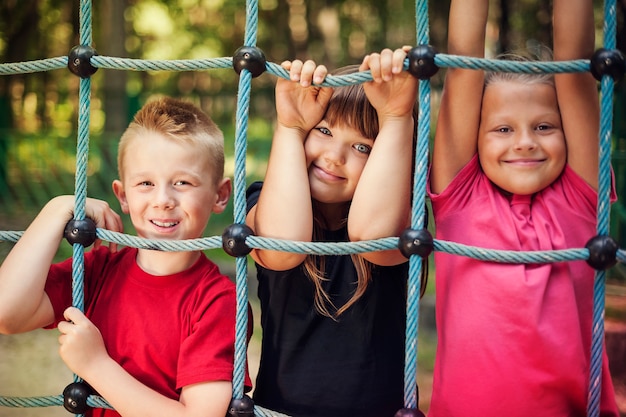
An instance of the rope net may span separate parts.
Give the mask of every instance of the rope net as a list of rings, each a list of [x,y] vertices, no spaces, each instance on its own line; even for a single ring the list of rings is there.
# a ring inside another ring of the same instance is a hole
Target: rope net
[[[40,72],[67,68],[80,77],[78,130],[76,156],[74,229],[80,232],[85,215],[85,204],[87,196],[87,158],[89,150],[91,76],[98,68],[139,71],[200,71],[223,68],[232,68],[239,73],[235,139],[234,208],[234,224],[225,230],[223,235],[183,241],[145,239],[97,228],[94,233],[97,238],[126,246],[167,251],[188,251],[222,249],[236,257],[237,317],[231,415],[251,415],[232,411],[233,403],[253,407],[255,416],[285,416],[279,413],[246,403],[244,393],[248,291],[246,252],[240,255],[233,248],[241,247],[327,255],[339,255],[393,249],[411,244],[412,234],[360,242],[297,242],[258,237],[244,232],[239,226],[245,224],[246,156],[247,131],[251,80],[263,72],[288,79],[288,73],[279,65],[266,61],[262,51],[256,47],[258,12],[258,0],[247,0],[244,45],[231,57],[185,60],[141,60],[97,55],[92,48],[92,8],[90,0],[80,0],[80,45],[72,49],[68,56],[33,61],[0,64],[0,75]],[[604,4],[604,48],[596,53],[592,59],[555,62],[516,62],[458,56],[438,53],[429,46],[428,4],[426,0],[415,0],[416,45],[405,62],[404,68],[420,79],[418,132],[410,232],[424,230],[424,217],[430,129],[430,77],[440,68],[459,68],[532,73],[558,73],[592,71],[601,84],[600,152],[597,235],[587,247],[563,250],[523,252],[486,249],[433,239],[430,249],[486,261],[509,263],[541,263],[586,260],[596,268],[594,294],[592,345],[587,416],[599,416],[602,352],[604,336],[604,314],[605,268],[616,262],[626,262],[626,252],[608,237],[609,223],[611,134],[613,109],[613,87],[617,78],[623,75],[623,55],[615,49],[616,27],[616,0],[606,0]],[[410,260],[406,310],[407,314],[405,347],[404,406],[407,410],[417,409],[417,385],[416,381],[421,257],[411,253]],[[83,276],[84,245],[77,240],[73,245],[73,306],[84,310]],[[64,405],[67,395],[37,397],[16,397],[0,396],[0,407],[44,407]],[[371,81],[369,71],[352,74],[327,77],[322,86],[336,87]],[[89,407],[112,408],[101,396],[89,395],[85,402]],[[23,231],[0,231],[0,240],[17,243]],[[616,71],[612,64],[621,60],[621,71]]]

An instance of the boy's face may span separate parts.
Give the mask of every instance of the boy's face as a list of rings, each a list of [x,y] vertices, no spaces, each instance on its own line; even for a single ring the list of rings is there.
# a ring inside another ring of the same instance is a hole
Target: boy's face
[[[135,138],[128,144],[123,163],[123,180],[114,180],[113,189],[124,213],[130,214],[131,220],[139,236],[150,239],[189,239],[201,237],[212,213],[220,213],[225,209],[231,190],[231,184],[229,178],[215,179],[213,167],[209,164],[209,158],[198,152],[197,146],[187,142],[171,140],[157,133],[149,133]]]
[[[504,190],[514,194],[527,195],[535,193],[545,188],[558,178],[566,164],[566,145],[554,86],[539,83],[531,84],[507,81],[498,81],[488,86],[484,91],[478,142],[478,154],[483,171],[492,182]]]

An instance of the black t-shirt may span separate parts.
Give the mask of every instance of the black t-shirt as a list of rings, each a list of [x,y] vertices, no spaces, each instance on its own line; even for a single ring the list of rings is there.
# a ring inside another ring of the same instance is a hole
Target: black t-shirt
[[[406,280],[409,266],[407,262],[393,267],[374,267],[371,280],[365,293],[357,302],[335,320],[317,313],[314,304],[314,285],[301,266],[287,271],[272,271],[257,265],[258,293],[261,305],[261,323],[263,331],[261,361],[254,394],[255,404],[296,417],[343,417],[347,416],[376,417],[392,416],[403,407],[403,394]],[[352,295],[356,287],[357,274],[349,255],[326,256],[326,280],[323,286],[337,307],[343,305]],[[251,184],[247,194],[248,210],[257,203],[262,183]],[[347,229],[325,232],[325,241],[347,241]]]

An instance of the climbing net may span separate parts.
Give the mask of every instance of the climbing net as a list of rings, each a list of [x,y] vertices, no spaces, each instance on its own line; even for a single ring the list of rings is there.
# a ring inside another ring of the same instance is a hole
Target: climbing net
[[[83,275],[84,251],[96,238],[126,246],[166,251],[221,249],[236,258],[237,313],[232,402],[229,411],[230,416],[283,416],[278,413],[254,405],[244,393],[248,291],[246,255],[254,248],[326,255],[341,255],[399,248],[409,259],[406,335],[403,415],[417,415],[417,391],[416,376],[420,278],[423,257],[436,250],[486,261],[510,263],[540,263],[585,260],[595,269],[593,319],[589,392],[587,416],[594,417],[599,415],[604,319],[605,270],[616,263],[626,261],[626,252],[609,236],[611,135],[613,108],[613,85],[623,76],[625,69],[624,56],[615,48],[616,28],[616,0],[606,0],[604,6],[604,47],[598,50],[591,59],[555,62],[513,62],[449,55],[436,52],[429,44],[428,4],[426,0],[416,0],[416,47],[410,51],[404,68],[419,79],[419,111],[411,226],[399,236],[361,242],[297,242],[257,237],[245,226],[246,144],[251,80],[264,72],[288,79],[288,73],[279,65],[266,61],[263,52],[256,47],[258,4],[256,0],[247,0],[244,44],[232,57],[189,60],[144,60],[99,56],[92,47],[92,9],[90,0],[80,0],[80,44],[72,49],[68,56],[25,62],[0,64],[0,75],[47,71],[66,67],[80,79],[75,185],[75,215],[66,228],[65,237],[73,245],[73,306],[84,310]],[[534,73],[558,73],[590,71],[601,82],[601,110],[597,233],[584,248],[528,252],[492,250],[432,239],[424,224],[425,193],[430,129],[430,78],[440,69],[449,67],[497,71]],[[144,71],[198,71],[221,68],[233,68],[240,75],[236,115],[234,193],[234,223],[225,229],[223,235],[183,241],[145,239],[97,228],[85,215],[87,192],[87,158],[89,147],[91,76],[98,68]],[[0,407],[33,407],[62,406],[80,416],[90,407],[112,408],[105,400],[84,390],[79,376],[66,387],[62,395],[42,397],[16,397],[0,396]],[[370,71],[327,77],[324,86],[336,87],[371,81]],[[0,240],[16,242],[24,232],[16,231],[0,231]]]

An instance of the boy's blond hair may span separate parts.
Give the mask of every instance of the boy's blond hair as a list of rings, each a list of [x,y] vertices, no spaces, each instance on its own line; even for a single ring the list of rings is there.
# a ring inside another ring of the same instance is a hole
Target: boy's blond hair
[[[118,148],[118,175],[123,181],[123,170],[128,143],[138,136],[150,132],[160,134],[173,141],[185,141],[197,147],[199,155],[206,155],[214,173],[214,181],[222,180],[224,173],[224,134],[209,116],[192,103],[169,97],[162,97],[149,102],[140,109],[121,137]]]

